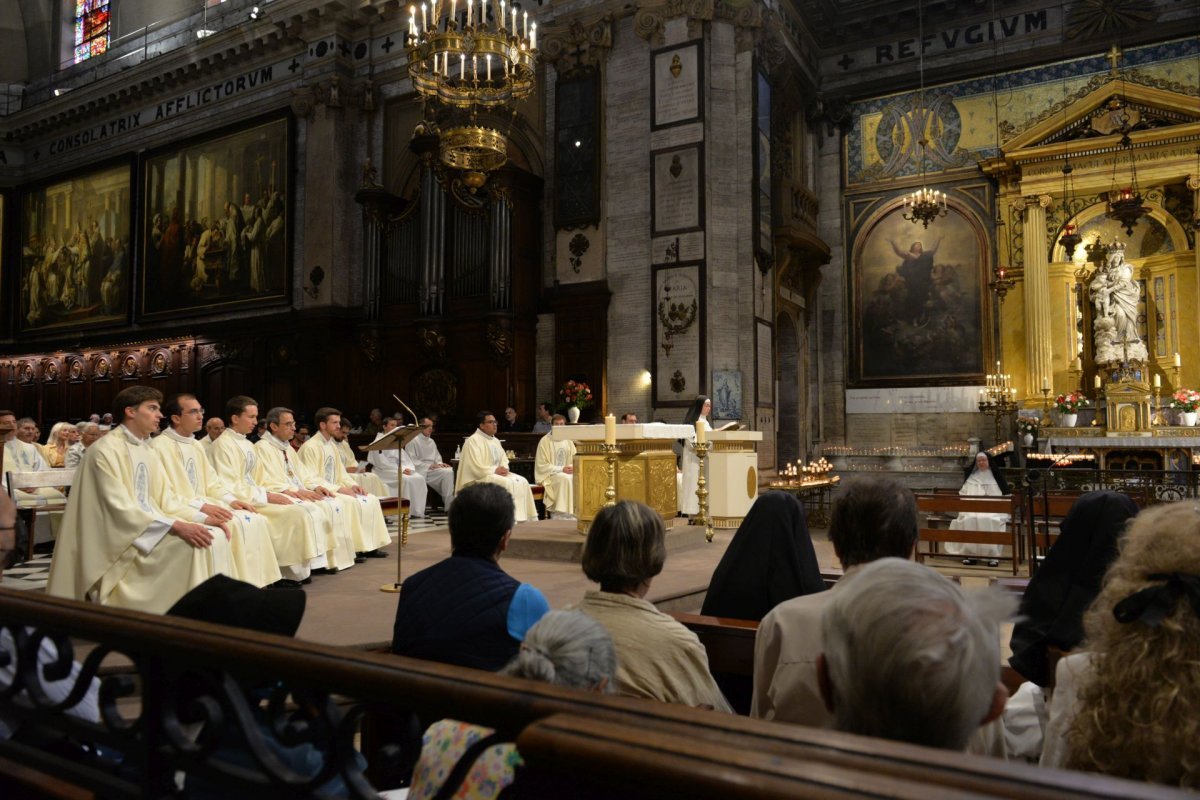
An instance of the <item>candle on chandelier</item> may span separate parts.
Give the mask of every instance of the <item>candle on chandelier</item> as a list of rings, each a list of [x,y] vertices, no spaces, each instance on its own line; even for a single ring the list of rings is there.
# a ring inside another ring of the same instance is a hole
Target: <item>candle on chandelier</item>
[[[449,19],[455,20],[454,21],[457,26],[457,13],[456,8],[457,0],[451,0],[450,13]],[[447,28],[449,28],[449,20],[447,22]]]
[[[530,46],[532,50],[537,50],[537,26],[536,21],[532,26],[531,38],[531,42]]]
[[[523,15],[523,34],[525,38],[528,38],[528,12],[524,10]]]
[[[459,78],[460,82],[465,80],[465,54],[460,53],[460,73]]]
[[[467,0],[467,14],[466,23],[469,28],[472,24],[473,14],[473,0]]]
[[[472,68],[473,77],[473,81],[478,82],[478,61],[477,56],[473,56],[472,60],[473,70]]]
[[[486,80],[490,83],[492,79],[491,66],[491,61],[492,57],[491,54],[487,54],[486,59]]]
[[[422,15],[422,26],[423,30],[428,30],[428,24],[427,7],[426,3],[422,3],[421,7]]]
[[[515,37],[517,30],[517,10],[514,6],[512,9],[512,22],[510,31]]]
[[[498,19],[497,24],[498,29],[502,29],[504,24],[505,18],[505,0],[500,0],[500,14]]]

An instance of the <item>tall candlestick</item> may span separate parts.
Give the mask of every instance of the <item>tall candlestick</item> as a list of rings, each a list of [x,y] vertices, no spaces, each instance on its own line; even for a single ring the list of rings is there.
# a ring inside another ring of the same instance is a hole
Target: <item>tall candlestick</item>
[[[704,421],[702,418],[697,420],[695,424],[696,436],[696,444],[706,444],[706,426]]]
[[[605,433],[605,443],[609,445],[616,445],[616,422],[614,414],[610,413],[604,417]]]

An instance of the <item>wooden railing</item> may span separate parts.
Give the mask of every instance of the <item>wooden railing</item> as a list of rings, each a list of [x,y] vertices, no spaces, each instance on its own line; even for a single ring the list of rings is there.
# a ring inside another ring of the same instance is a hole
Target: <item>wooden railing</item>
[[[819,730],[739,718],[701,710],[569,690],[483,672],[381,654],[354,651],[223,627],[98,607],[57,598],[0,590],[0,627],[17,640],[18,656],[2,659],[15,677],[0,690],[0,713],[45,736],[59,735],[97,744],[122,757],[121,769],[115,771],[14,740],[0,742],[0,760],[22,768],[0,774],[0,795],[148,797],[170,794],[178,774],[187,782],[202,779],[231,797],[311,797],[330,777],[341,777],[351,798],[374,797],[377,787],[366,777],[410,743],[377,735],[362,737],[361,759],[356,744],[364,717],[416,715],[423,722],[449,717],[493,727],[516,744],[526,764],[515,785],[525,797],[823,798],[832,796],[910,798],[921,800],[946,796],[1159,798],[1186,797],[1180,792],[1096,776],[1068,773]],[[84,722],[61,713],[63,704],[52,704],[40,689],[44,680],[63,676],[73,657],[83,662],[76,694],[100,673],[100,723]],[[292,747],[305,743],[321,755],[319,773],[304,775],[288,770],[267,746]],[[31,660],[42,638],[52,640],[63,660],[56,667],[39,670]],[[242,755],[240,766],[227,760],[231,746]]]

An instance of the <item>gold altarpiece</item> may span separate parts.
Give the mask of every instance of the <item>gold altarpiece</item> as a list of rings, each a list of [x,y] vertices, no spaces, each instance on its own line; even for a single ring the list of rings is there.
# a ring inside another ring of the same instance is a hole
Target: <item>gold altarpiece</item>
[[[1003,224],[997,231],[998,260],[1016,281],[1000,311],[1000,351],[1026,408],[1039,409],[1060,393],[1082,389],[1095,406],[1099,371],[1091,352],[1092,330],[1087,285],[1095,269],[1085,249],[1101,231],[1106,244],[1129,239],[1117,223],[1105,219],[1107,192],[1129,184],[1129,150],[1120,149],[1121,132],[1103,133],[1115,97],[1155,124],[1129,133],[1137,160],[1137,176],[1152,223],[1143,218],[1133,236],[1150,226],[1156,231],[1152,255],[1127,251],[1126,259],[1143,289],[1144,326],[1139,326],[1150,354],[1139,376],[1113,381],[1107,371],[1100,377],[1106,391],[1129,401],[1130,393],[1149,398],[1154,374],[1159,376],[1165,401],[1178,386],[1195,386],[1200,377],[1200,259],[1181,222],[1171,212],[1183,191],[1193,210],[1200,206],[1200,177],[1196,150],[1200,145],[1200,111],[1193,96],[1112,79],[1003,144],[1000,156],[980,164],[999,184],[998,206]],[[1109,431],[1148,431],[1148,401],[1135,410],[1125,401],[1114,418],[1098,413],[1098,421],[1108,420]],[[1072,222],[1085,238],[1070,259],[1058,241],[1065,223]],[[1068,213],[1064,201],[1063,158],[1071,160],[1074,203]],[[1173,369],[1175,352],[1180,354],[1182,370]]]

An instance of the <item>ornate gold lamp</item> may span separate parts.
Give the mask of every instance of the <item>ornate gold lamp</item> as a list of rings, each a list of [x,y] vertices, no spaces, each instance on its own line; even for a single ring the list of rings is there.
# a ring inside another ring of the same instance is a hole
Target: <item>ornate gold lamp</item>
[[[536,72],[537,24],[529,22],[528,14],[500,0],[437,1],[410,6],[409,28],[406,39],[410,80],[426,104],[427,118],[420,130],[438,135],[440,159],[447,167],[464,172],[464,182],[473,189],[483,185],[487,174],[502,167],[507,161],[507,133],[519,103],[533,92]]]

